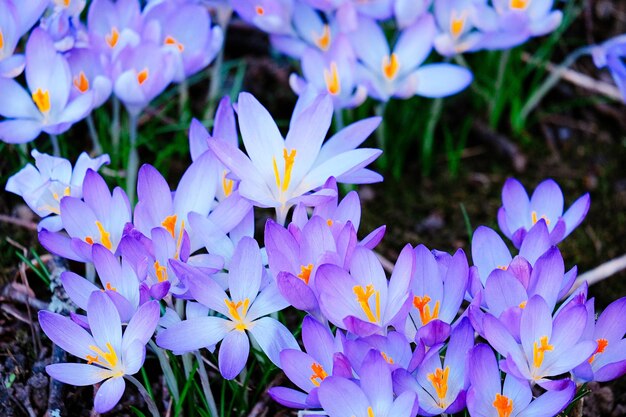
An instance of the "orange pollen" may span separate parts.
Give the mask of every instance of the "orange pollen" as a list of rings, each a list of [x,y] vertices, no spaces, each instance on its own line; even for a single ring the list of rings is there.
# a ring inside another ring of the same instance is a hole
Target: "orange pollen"
[[[332,219],[328,219],[327,222],[326,222],[329,227],[332,227],[334,223]]]
[[[138,72],[137,76],[137,80],[140,85],[142,85],[148,78],[149,74],[149,70],[146,68],[145,67],[142,71]]]
[[[228,171],[224,170],[223,172],[222,181],[222,185],[225,196],[228,197],[232,192],[234,186],[234,182],[232,179],[228,179],[227,177]]]
[[[372,408],[373,407],[368,407],[367,410],[367,417],[375,417],[374,412]]]
[[[310,276],[311,273],[313,268],[313,264],[308,264],[307,266],[301,265],[301,272],[296,276],[299,278],[303,281],[308,285],[309,284]]]
[[[496,409],[498,413],[498,417],[508,417],[512,414],[513,408],[513,403],[511,399],[506,396],[496,393],[496,397],[492,405]]]
[[[596,355],[603,353],[607,347],[609,343],[607,339],[599,338],[601,339],[597,339],[597,348],[593,355],[588,359],[588,362],[592,364],[595,359]]]
[[[180,255],[180,251],[183,238],[185,229],[185,224],[184,219],[182,222],[181,220],[181,225],[176,243],[176,251],[174,257],[174,259],[178,259]]]
[[[363,286],[357,285],[353,287],[353,291],[356,296],[357,301],[360,305],[368,320],[373,323],[376,323],[380,321],[380,291],[374,290],[373,284],[369,284],[364,289]],[[373,312],[369,303],[369,299],[373,294],[375,297],[375,307],[376,313]]]
[[[51,110],[49,91],[39,88],[32,94],[32,98],[41,113],[47,113]]]
[[[63,2],[65,6],[65,7],[69,7],[71,0],[63,0]]]
[[[320,364],[314,362],[311,366],[312,374],[310,378],[311,382],[317,387],[319,387],[321,383],[328,375]]]
[[[451,14],[450,23],[450,32],[454,38],[458,38],[464,29],[468,13],[465,9],[459,15],[456,10],[453,10]]]
[[[0,48],[1,50],[4,46],[4,37],[2,32],[0,29]]]
[[[449,374],[449,365],[445,369],[437,368],[435,373],[431,373],[427,375],[427,379],[431,382],[436,392],[437,396],[439,400],[438,404],[440,408],[445,408],[445,404],[443,400],[445,399],[447,393],[448,387],[447,383]]]
[[[291,175],[296,155],[296,149],[292,149],[289,153],[286,148],[283,149],[284,169],[284,177],[281,183],[280,173],[277,164],[275,156],[273,159],[273,168],[275,176],[276,184],[277,188],[284,192],[288,189],[291,179]]]
[[[184,45],[176,40],[175,38],[171,36],[167,36],[164,41],[164,44],[167,45],[171,45],[176,46],[180,53],[181,51],[181,54],[184,50]]]
[[[497,268],[504,271],[508,270],[508,266],[499,265],[501,266],[497,266]]]
[[[116,353],[111,344],[108,341],[106,344],[108,351],[104,351],[98,347],[93,345],[88,346],[89,349],[96,353],[96,355],[86,355],[86,359],[89,364],[95,363],[112,369],[115,368],[118,362],[118,357]]]
[[[105,230],[104,227],[100,221],[95,221],[96,225],[99,231],[100,237],[99,242],[108,249],[111,250],[112,246],[112,243],[110,239],[110,233]],[[92,236],[86,236],[84,241],[93,246],[95,242]]]
[[[534,341],[533,350],[533,364],[535,368],[539,368],[542,365],[546,351],[553,351],[555,346],[548,344],[548,336],[541,336],[539,344]]]
[[[330,70],[324,68],[324,79],[326,84],[327,90],[331,95],[338,95],[341,91],[341,85],[338,70],[337,64],[333,61],[330,65]]]
[[[422,325],[426,325],[427,324],[434,319],[438,318],[440,307],[440,301],[436,301],[433,312],[431,314],[430,306],[428,305],[431,300],[431,298],[427,295],[422,296],[424,297],[414,296],[413,303],[415,307],[419,312]]]
[[[533,225],[537,223],[539,219],[544,219],[545,222],[548,227],[550,224],[550,220],[544,215],[538,218],[537,212],[533,211],[531,214],[531,220]]]
[[[256,5],[255,10],[257,14],[257,15],[262,16],[265,14],[265,9],[261,6],[257,6]]]
[[[105,290],[113,291],[117,291],[116,287],[113,287],[110,282],[107,282],[105,288],[107,289]]]
[[[384,352],[381,351],[381,355],[385,360],[388,363],[392,365],[393,363],[394,365],[394,360],[390,357]]]
[[[384,76],[389,80],[391,80],[395,78],[399,70],[400,66],[397,55],[393,53],[389,56],[383,57],[382,66],[382,71]]]
[[[510,7],[511,9],[520,10],[524,10],[528,7],[531,0],[510,0]]]
[[[105,40],[107,44],[110,48],[114,48],[118,43],[119,39],[119,32],[117,28],[116,27],[112,27],[110,34],[109,34],[105,36]]]
[[[171,235],[174,239],[175,235],[175,229],[177,221],[177,215],[169,215],[171,216],[167,216],[161,224]]]
[[[81,71],[77,77],[76,75],[73,79],[73,84],[76,89],[81,93],[85,93],[89,88],[89,82],[83,71]]]
[[[325,24],[322,31],[322,34],[318,36],[316,32],[313,32],[313,35],[315,43],[321,50],[327,51],[330,45],[331,41],[331,33],[329,25]]]
[[[168,280],[167,267],[163,265],[162,265],[157,261],[155,261],[154,265],[156,277],[157,277],[158,282],[163,282]]]
[[[225,305],[227,306],[229,314],[231,315],[232,319],[235,323],[235,329],[241,331],[247,330],[247,326],[244,322],[244,319],[247,313],[249,306],[249,299],[245,298],[243,301],[239,301],[236,303],[227,299],[224,299]],[[241,312],[239,311],[241,308]]]
[[[524,301],[519,304],[519,308],[524,309],[526,307],[527,303],[527,301]]]

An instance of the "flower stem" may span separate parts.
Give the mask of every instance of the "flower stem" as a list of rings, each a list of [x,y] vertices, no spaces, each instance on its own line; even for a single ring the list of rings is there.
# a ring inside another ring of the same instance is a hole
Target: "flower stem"
[[[86,119],[90,136],[92,143],[93,147],[92,151],[92,155],[101,155],[103,151],[102,147],[99,140],[97,130],[96,130],[92,114],[89,114]]]
[[[335,132],[337,132],[343,129],[345,125],[344,120],[343,114],[343,110],[341,109],[335,109],[334,113],[335,125]]]
[[[116,158],[119,154],[120,134],[120,102],[117,97],[113,96],[112,102],[113,114],[111,124],[111,141],[113,150],[113,154]]]
[[[227,10],[218,10],[218,17],[217,22],[222,30],[223,36],[223,44],[219,51],[210,71],[210,83],[207,101],[208,102],[207,109],[204,115],[204,120],[209,120],[213,118],[214,111],[217,104],[219,94],[220,94],[222,68],[224,60],[224,47],[226,40],[227,27],[232,15],[232,9]]]
[[[135,385],[139,392],[142,396],[147,405],[149,410],[153,417],[157,417],[161,416],[155,403],[143,385],[136,379],[130,375],[124,375],[125,380],[126,379],[134,385]]]
[[[375,114],[383,119],[381,123],[376,130],[377,146],[381,149],[383,153],[378,159],[379,163],[384,171],[387,167],[386,137],[386,124],[385,122],[386,118],[384,117],[386,109],[387,102],[381,102],[375,106]]]
[[[502,86],[510,58],[511,50],[508,49],[501,53],[493,97],[489,103],[489,113],[490,125],[495,128],[501,111],[501,107],[499,103],[502,97]]]
[[[52,135],[51,133],[50,138],[52,145],[53,151],[53,155],[56,157],[60,157],[61,155],[59,143],[57,135]]]
[[[433,146],[435,130],[441,116],[443,105],[443,98],[436,98],[432,103],[428,120],[422,143],[422,152],[421,156],[422,174],[427,177],[430,174],[432,166],[432,162]]]
[[[130,146],[126,171],[126,189],[131,206],[134,204],[135,200],[137,175],[139,162],[139,158],[137,148],[137,131],[138,115],[129,112],[129,130]]]
[[[200,377],[205,397],[209,406],[209,411],[213,417],[219,417],[217,408],[214,397],[211,390],[210,384],[204,362],[201,355],[199,351],[195,351],[195,355],[197,362],[198,360]]]
[[[166,354],[164,350],[157,346],[153,340],[149,340],[148,344],[157,357],[164,375],[165,380],[169,388],[171,394],[175,401],[178,402],[180,397],[178,387],[175,376],[172,369]]]

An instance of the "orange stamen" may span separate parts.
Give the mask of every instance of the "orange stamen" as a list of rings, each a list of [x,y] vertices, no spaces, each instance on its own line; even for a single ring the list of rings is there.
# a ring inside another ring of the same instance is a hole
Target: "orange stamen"
[[[288,189],[290,183],[293,166],[295,161],[296,153],[297,153],[295,149],[293,149],[289,152],[285,149],[283,149],[283,156],[285,169],[284,170],[284,177],[281,183],[280,175],[275,157],[273,157],[273,168],[277,187],[284,192]]]
[[[314,41],[317,46],[323,51],[327,51],[330,45],[331,41],[331,33],[329,25],[325,24],[323,28],[322,34],[318,36],[316,32],[313,33]]]
[[[445,408],[445,404],[443,400],[445,399],[447,393],[448,385],[447,383],[449,374],[449,365],[445,369],[437,368],[435,373],[431,373],[427,375],[427,379],[431,382],[436,392],[438,399],[439,399],[438,404],[440,408]]]
[[[310,378],[311,381],[315,386],[319,387],[322,381],[328,376],[324,369],[323,368],[319,363],[313,363],[311,366],[312,374]]]
[[[171,235],[174,239],[175,235],[175,229],[177,221],[177,215],[170,215],[165,218],[161,224],[161,226],[165,228]]]
[[[119,32],[117,28],[116,27],[112,27],[110,34],[105,36],[105,40],[107,44],[110,48],[114,48],[118,43],[119,39]]]
[[[89,88],[89,82],[83,71],[81,71],[77,77],[76,75],[73,79],[73,84],[76,89],[81,93],[85,93]]]
[[[496,397],[492,405],[496,409],[498,413],[498,417],[508,417],[512,414],[513,408],[513,403],[511,399],[506,396],[496,393]]]
[[[419,312],[422,325],[425,325],[434,319],[438,318],[440,307],[440,301],[436,302],[432,313],[428,304],[432,299],[427,295],[422,296],[424,297],[414,296],[413,303],[415,307]]]
[[[154,265],[156,277],[157,277],[158,282],[163,282],[168,280],[167,267],[163,265],[162,265],[157,261],[155,261]]]
[[[531,220],[533,225],[535,225],[538,221],[540,219],[544,219],[545,222],[548,227],[550,224],[550,220],[544,215],[542,215],[539,219],[537,212],[533,211],[531,214]]]
[[[593,363],[597,355],[603,353],[607,347],[609,343],[608,340],[607,340],[603,338],[599,338],[601,339],[597,339],[597,348],[594,353],[588,360],[589,363]]]
[[[531,0],[510,0],[510,8],[516,10],[525,10],[528,6]]]
[[[365,287],[358,285],[353,287],[353,291],[357,298],[357,301],[360,305],[363,311],[370,322],[375,323],[380,322],[380,291],[374,290],[373,284],[370,284]],[[376,313],[373,312],[369,304],[369,300],[372,295],[376,296],[375,297],[375,305]]]
[[[242,301],[236,303],[227,299],[223,299],[228,309],[228,311],[232,318],[235,323],[235,329],[241,331],[247,330],[247,324],[243,322],[247,313],[249,305],[249,299],[247,298]],[[241,312],[239,311],[241,308]]]
[[[394,365],[394,360],[390,357],[384,352],[381,351],[381,355],[385,360],[388,363],[392,365],[393,363]]]
[[[384,76],[389,80],[391,80],[395,78],[399,70],[400,66],[397,55],[393,53],[389,56],[383,57],[382,66],[382,71]]]
[[[255,13],[256,11],[257,15],[262,16],[265,14],[265,11],[263,7],[261,6],[256,6],[255,9]]]
[[[539,344],[534,341],[533,350],[533,364],[535,368],[540,368],[544,360],[545,352],[554,350],[554,346],[549,344],[548,343],[548,336],[541,336]]]
[[[458,14],[456,10],[453,10],[451,14],[450,23],[450,32],[454,38],[458,38],[464,29],[467,17],[467,11],[465,10]]]
[[[32,94],[32,98],[41,113],[48,113],[51,108],[49,92],[48,90],[43,90],[39,88]]]
[[[302,265],[300,266],[301,270],[301,272],[296,276],[299,278],[303,281],[308,285],[309,284],[310,276],[311,273],[313,268],[313,264],[309,264],[306,266]]]
[[[167,36],[164,41],[164,44],[167,45],[172,45],[176,46],[180,53],[181,51],[181,54],[184,50],[184,45],[176,40],[175,38],[171,36]]]
[[[224,194],[227,198],[232,192],[234,186],[234,182],[232,179],[228,179],[227,177],[228,171],[224,170],[223,172],[222,181],[222,185],[224,193]]]
[[[137,74],[137,80],[140,85],[142,85],[148,78],[149,74],[149,70],[146,68],[145,68]]]
[[[324,77],[327,89],[328,92],[332,95],[338,95],[341,91],[341,85],[338,70],[337,64],[333,61],[330,65],[330,70],[324,69]]]

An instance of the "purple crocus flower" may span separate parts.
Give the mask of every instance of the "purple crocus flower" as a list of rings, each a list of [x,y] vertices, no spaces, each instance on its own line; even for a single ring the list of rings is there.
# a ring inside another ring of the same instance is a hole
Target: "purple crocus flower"
[[[419,396],[420,415],[430,416],[442,414],[454,414],[465,408],[465,394],[469,385],[467,357],[469,351],[474,345],[474,331],[468,319],[464,318],[452,332],[443,363],[441,357],[437,354],[431,354],[426,357],[417,370],[415,376],[403,369],[396,370],[393,375],[396,392],[414,392]]]
[[[519,335],[521,345],[499,320],[488,314],[483,319],[484,338],[506,359],[501,363],[502,370],[518,378],[538,383],[545,387],[558,386],[559,381],[552,381],[547,378],[569,372],[592,356],[597,347],[597,342],[588,340],[580,340],[586,325],[587,313],[584,305],[574,305],[567,310],[567,314],[558,314],[553,320],[549,306],[541,296],[536,295],[529,300],[523,309],[521,316]]]
[[[349,360],[353,367],[358,373],[364,364],[368,354],[374,348],[387,362],[392,371],[399,368],[406,369],[410,366],[413,355],[410,343],[404,335],[398,332],[392,331],[385,336],[379,335],[374,335],[354,340],[349,339],[344,342],[344,349],[345,355]]]
[[[69,236],[42,229],[39,233],[39,242],[49,251],[65,258],[81,262],[90,262],[92,258],[91,246],[95,243],[101,244],[112,253],[116,252],[126,224],[131,221],[131,212],[129,200],[125,193],[120,187],[116,187],[111,194],[105,180],[92,169],[88,170],[83,183],[83,200],[70,196],[62,198],[60,205],[60,214],[63,227]]]
[[[83,95],[89,91],[93,91],[94,97],[93,107],[96,108],[101,106],[110,97],[112,90],[112,82],[106,71],[107,65],[105,56],[90,48],[74,48],[67,55],[67,59],[69,64],[72,76],[72,87],[70,91],[70,99]]]
[[[5,189],[22,197],[27,205],[42,218],[38,226],[39,229],[46,229],[53,232],[60,231],[63,227],[60,216],[60,200],[65,196],[70,196],[82,199],[83,182],[88,168],[97,171],[101,166],[110,162],[109,155],[103,155],[92,159],[84,152],[80,154],[73,169],[70,162],[65,159],[41,153],[32,149],[31,154],[35,161],[35,166],[28,164],[17,173],[9,178]]]
[[[138,0],[121,0],[117,1],[109,0],[94,0],[90,5],[87,18],[90,45],[96,50],[108,57],[112,63],[116,61],[118,54],[128,46],[137,46],[140,42],[140,35],[142,27],[141,8]]]
[[[255,240],[251,238],[242,238],[237,247],[230,267],[228,278],[229,295],[212,279],[183,264],[180,273],[186,272],[185,279],[192,295],[199,303],[223,315],[226,318],[211,316],[188,319],[168,328],[158,335],[157,344],[162,347],[180,353],[215,345],[221,341],[218,363],[222,376],[227,379],[233,379],[239,374],[245,365],[249,356],[250,342],[246,331],[250,333],[264,352],[274,364],[280,366],[279,352],[285,349],[298,349],[298,345],[293,336],[285,326],[273,318],[262,317],[287,307],[288,303],[281,297],[275,285],[271,284],[261,289],[263,270],[260,250]]]
[[[359,372],[359,385],[348,378],[337,376],[330,376],[325,379],[319,388],[319,399],[325,411],[329,417],[415,417],[418,407],[418,399],[414,392],[406,391],[394,399],[391,371],[387,363],[380,353],[374,350],[369,352]]]
[[[54,0],[48,9],[48,13],[42,18],[39,26],[48,32],[54,41],[56,49],[62,52],[66,52],[76,47],[84,47],[88,45],[88,35],[86,29],[80,20],[80,16],[86,5],[86,0]]]
[[[394,15],[398,26],[400,29],[404,29],[412,24],[422,15],[427,12],[434,0],[395,0],[393,4]]]
[[[534,399],[531,389],[530,384],[511,375],[506,375],[502,386],[500,372],[494,353],[488,345],[478,344],[469,353],[469,376],[472,384],[467,394],[467,407],[471,416],[492,417],[553,417],[565,408],[573,398],[576,391],[576,385],[571,381],[566,382],[565,386],[558,389],[550,390]]]
[[[461,53],[474,51],[481,47],[480,42],[483,36],[482,32],[476,30],[476,22],[479,18],[479,13],[485,5],[486,0],[440,0],[435,2],[434,9],[434,13],[437,24],[439,28],[439,32],[434,41],[434,45],[438,53],[447,57],[456,55]]]
[[[328,13],[333,12],[336,14],[337,21],[340,27],[343,32],[350,32],[356,29],[358,25],[358,17],[362,16],[373,19],[382,20],[390,18],[393,12],[393,0],[370,0],[366,1],[358,0],[305,0],[313,7]]]
[[[623,58],[626,54],[626,35],[621,35],[612,38],[593,48],[592,53],[593,60],[596,66],[601,69],[606,67],[609,71],[615,83],[621,92],[623,101],[626,101],[626,66],[624,65]]]
[[[231,5],[241,18],[247,22],[254,25],[266,33],[275,34],[291,34],[293,29],[290,23],[294,5],[294,0],[232,0]]]
[[[0,97],[0,114],[7,119],[0,122],[0,139],[9,143],[24,143],[34,140],[42,131],[54,135],[67,131],[71,125],[86,116],[92,108],[93,102],[93,95],[90,91],[69,101],[70,87],[72,83],[69,66],[65,58],[56,52],[51,38],[44,30],[37,28],[31,34],[26,46],[26,79],[29,92],[24,89],[14,80],[0,77],[0,90],[4,92]]]
[[[472,80],[472,74],[466,69],[452,64],[442,63],[422,65],[431,52],[435,35],[435,24],[432,15],[426,14],[401,32],[392,51],[382,29],[375,21],[363,18],[359,20],[359,27],[350,36],[361,64],[357,69],[357,78],[366,85],[369,95],[377,100],[388,101],[391,97],[406,98],[416,95],[433,98],[453,95],[466,88]],[[356,47],[364,43],[368,44],[367,48]]]
[[[595,381],[604,382],[618,378],[626,373],[626,331],[626,321],[624,317],[626,313],[626,296],[611,303],[600,315],[596,322],[593,299],[587,302],[588,322],[582,339],[595,340],[597,344],[596,350],[588,360],[574,370],[575,377],[582,381]]]
[[[58,346],[80,359],[87,360],[87,364],[81,363],[59,363],[46,366],[46,371],[53,378],[68,384],[80,386],[94,385],[104,380],[95,396],[94,407],[97,412],[102,413],[109,411],[118,403],[125,389],[124,375],[132,375],[139,371],[144,362],[146,344],[153,334],[159,318],[159,307],[157,302],[146,303],[136,312],[123,333],[119,314],[114,304],[106,294],[96,291],[90,295],[87,308],[87,316],[91,334],[68,318],[52,312],[44,311],[39,312],[39,322],[46,335]]]
[[[563,194],[557,183],[550,179],[541,182],[534,191],[530,199],[522,184],[511,177],[505,183],[502,193],[503,206],[498,210],[498,223],[502,232],[511,239],[515,247],[519,248],[531,227],[537,223],[540,219],[544,219],[550,233],[551,244],[557,244],[570,234],[584,219],[588,211],[590,203],[590,198],[588,193],[578,198],[564,214],[563,211]]]
[[[408,338],[412,340],[417,336],[429,346],[444,342],[450,334],[450,327],[457,315],[465,294],[468,282],[468,263],[464,252],[460,248],[453,256],[441,254],[437,257],[423,245],[419,245],[414,249],[415,263],[415,270],[411,279],[412,304],[404,330]]]
[[[325,160],[321,159],[323,151],[322,143],[330,126],[333,111],[330,97],[319,97],[293,117],[287,136],[284,140],[275,123],[265,108],[249,93],[240,93],[238,104],[239,125],[248,156],[238,149],[222,141],[209,141],[209,147],[240,181],[239,190],[241,195],[261,207],[275,207],[279,223],[284,224],[288,212],[291,206],[301,201],[314,205],[328,198],[327,194],[321,195],[308,195],[309,192],[323,185],[330,176],[340,176],[357,171],[373,161],[381,154],[379,150],[372,149],[334,148],[337,152],[331,155]]]
[[[393,325],[402,329],[409,305],[409,285],[414,266],[414,259],[411,246],[407,244],[400,254],[391,277],[388,282],[379,260],[373,252],[363,247],[356,247],[350,265],[350,273],[335,265],[326,264],[318,268],[316,277],[317,281],[316,286],[319,293],[319,299],[322,312],[330,322],[359,336],[368,336],[372,334],[386,334],[388,326]]]
[[[343,349],[344,336],[340,330],[334,337],[328,325],[324,325],[308,315],[302,322],[302,339],[306,352],[294,349],[286,349],[280,352],[281,366],[287,377],[303,391],[299,391],[284,387],[273,387],[267,392],[273,399],[282,405],[293,408],[321,408],[317,394],[319,385],[329,376],[342,376],[348,378],[352,377],[352,370],[349,363],[341,353]]]

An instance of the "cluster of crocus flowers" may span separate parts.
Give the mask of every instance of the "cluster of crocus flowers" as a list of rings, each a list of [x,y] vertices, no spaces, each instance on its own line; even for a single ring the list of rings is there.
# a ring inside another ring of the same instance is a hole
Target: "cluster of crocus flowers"
[[[626,327],[618,323],[626,308],[624,299],[616,300],[596,321],[593,301],[583,286],[568,297],[576,275],[575,267],[567,271],[562,254],[556,245],[584,219],[590,199],[584,195],[563,214],[560,188],[551,180],[541,183],[530,199],[516,180],[506,182],[499,216],[504,234],[515,240],[520,252],[512,254],[497,232],[482,225],[474,232],[471,262],[461,248],[452,254],[406,244],[388,276],[374,250],[384,235],[384,226],[359,239],[361,204],[354,190],[340,200],[336,182],[366,183],[381,180],[379,175],[365,167],[380,151],[357,148],[381,121],[376,118],[355,123],[325,140],[333,109],[329,96],[299,98],[285,140],[267,110],[251,94],[241,93],[237,105],[238,121],[228,100],[222,100],[212,134],[195,121],[189,131],[193,163],[187,168],[174,192],[156,168],[145,164],[138,173],[138,203],[133,209],[121,188],[110,191],[103,178],[92,169],[86,170],[80,192],[58,197],[61,231],[40,230],[40,240],[52,253],[80,262],[93,263],[100,285],[69,271],[60,280],[80,311],[66,318],[53,313],[41,312],[42,328],[53,341],[88,364],[50,365],[49,374],[62,381],[83,386],[105,380],[96,396],[96,411],[106,411],[117,403],[124,390],[124,378],[139,370],[147,342],[153,351],[168,350],[175,355],[201,354],[202,348],[217,353],[217,368],[225,379],[235,379],[244,369],[252,349],[257,349],[284,372],[295,387],[273,387],[269,394],[283,406],[339,417],[404,416],[454,414],[467,408],[471,416],[554,416],[573,400],[577,382],[611,380],[626,372],[623,344]],[[307,313],[302,323],[303,352],[290,328],[275,317],[288,306]],[[275,209],[275,219],[266,220],[263,239],[255,239],[254,207]],[[237,148],[238,126],[247,155]],[[479,336],[489,344],[475,344]],[[496,363],[495,352],[503,359]]]

